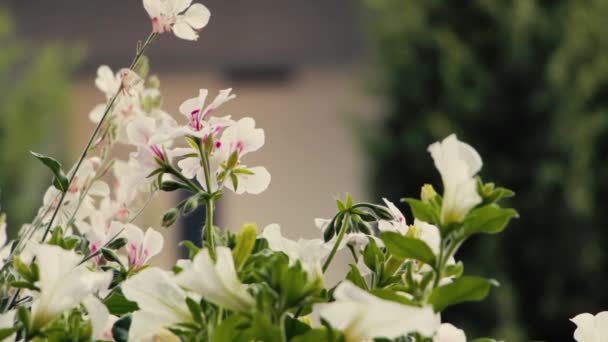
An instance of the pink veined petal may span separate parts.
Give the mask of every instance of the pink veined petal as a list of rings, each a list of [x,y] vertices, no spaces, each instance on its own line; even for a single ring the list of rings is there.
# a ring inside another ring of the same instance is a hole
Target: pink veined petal
[[[173,31],[175,35],[179,38],[186,40],[195,41],[198,39],[198,35],[194,29],[186,22],[182,16],[179,16],[176,21],[176,22],[173,26]]]
[[[207,25],[209,21],[210,17],[210,12],[207,7],[199,3],[194,3],[184,14],[184,19],[192,28],[197,29],[201,29]]]

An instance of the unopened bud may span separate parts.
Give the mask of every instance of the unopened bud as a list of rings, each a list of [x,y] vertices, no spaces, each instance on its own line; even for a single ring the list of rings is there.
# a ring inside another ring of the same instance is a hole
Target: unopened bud
[[[236,245],[232,252],[235,264],[237,271],[242,266],[252,253],[257,237],[257,224],[245,224],[237,234],[236,239]]]
[[[413,225],[410,225],[408,230],[405,236],[411,238],[419,239],[421,235],[421,231],[420,230],[417,226]]]
[[[166,228],[167,228],[174,224],[178,218],[179,212],[176,208],[172,208],[165,212],[162,219],[162,223],[161,225]]]
[[[198,194],[187,199],[182,209],[182,211],[184,215],[188,215],[199,207],[199,199]]]
[[[422,186],[420,196],[422,201],[426,203],[430,202],[436,195],[437,197],[437,193],[431,184],[426,184]]]

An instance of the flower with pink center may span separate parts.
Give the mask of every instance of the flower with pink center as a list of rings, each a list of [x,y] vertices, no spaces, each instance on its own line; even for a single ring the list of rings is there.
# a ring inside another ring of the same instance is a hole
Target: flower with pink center
[[[138,227],[132,224],[126,224],[123,236],[127,238],[128,241],[126,247],[129,260],[129,263],[133,269],[138,269],[147,264],[150,259],[162,250],[164,240],[162,235],[157,231],[151,228],[148,228],[145,233]]]
[[[265,139],[264,129],[259,128],[255,128],[255,120],[251,118],[247,117],[241,119],[231,126],[227,128],[222,136],[222,142],[227,145],[228,151],[228,155],[235,151],[239,153],[239,158],[250,152],[253,152],[259,149],[264,145]]]
[[[204,5],[197,3],[191,5],[192,0],[143,0],[143,4],[150,17],[152,22],[153,32],[160,34],[172,31],[179,38],[187,40],[198,40],[198,35],[196,31],[206,26],[210,17],[210,12]]]

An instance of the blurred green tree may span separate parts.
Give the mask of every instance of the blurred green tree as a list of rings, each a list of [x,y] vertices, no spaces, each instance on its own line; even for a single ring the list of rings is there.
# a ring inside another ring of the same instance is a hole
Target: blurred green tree
[[[31,46],[21,41],[16,37],[14,23],[8,10],[0,8],[0,192],[0,201],[3,211],[7,213],[9,226],[13,231],[23,224],[31,220],[46,188],[50,183],[48,172],[29,154],[29,150],[38,150],[56,156],[63,142],[61,133],[63,114],[68,108],[70,78],[81,55],[80,49],[67,47],[63,44],[51,44],[43,46]]]
[[[484,305],[462,305],[449,312],[445,319],[468,329],[473,337],[494,333],[496,337],[510,341],[537,339],[552,341],[569,340],[575,327],[567,320],[579,312],[596,312],[608,309],[608,211],[605,207],[608,194],[608,68],[608,2],[601,0],[513,0],[509,1],[363,0],[364,5],[370,16],[372,39],[381,73],[377,89],[385,99],[385,116],[378,122],[379,128],[361,130],[369,156],[372,190],[395,200],[418,192],[421,182],[441,184],[429,155],[424,151],[427,145],[453,132],[478,149],[485,163],[481,174],[518,192],[513,204],[522,216],[501,236],[481,237],[465,247],[464,259],[469,272],[497,277],[503,284]]]

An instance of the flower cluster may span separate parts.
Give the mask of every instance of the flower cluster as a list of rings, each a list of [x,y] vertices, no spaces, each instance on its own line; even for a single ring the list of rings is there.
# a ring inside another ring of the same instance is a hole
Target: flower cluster
[[[33,221],[23,227],[15,240],[7,244],[5,218],[0,213],[0,255],[3,264],[0,274],[0,340],[226,341],[341,341],[352,342],[381,340],[451,342],[467,340],[465,332],[441,320],[441,312],[450,305],[483,299],[498,282],[478,276],[463,275],[463,262],[456,262],[455,255],[468,238],[476,234],[499,234],[518,213],[499,204],[514,193],[478,178],[483,162],[474,148],[451,135],[427,148],[443,181],[443,195],[438,194],[431,185],[423,185],[419,198],[404,198],[415,219],[409,220],[394,203],[385,198],[381,204],[354,201],[350,195],[337,202],[337,212],[331,219],[315,219],[320,238],[292,240],[282,234],[279,224],[272,224],[259,231],[255,224],[246,224],[236,233],[217,227],[214,219],[215,205],[225,191],[258,195],[268,188],[272,176],[265,167],[245,164],[248,153],[258,151],[265,143],[264,129],[257,128],[253,118],[224,115],[222,106],[237,97],[230,89],[221,90],[211,101],[207,89],[199,89],[198,95],[184,100],[175,116],[162,109],[158,77],[149,75],[149,64],[144,52],[161,33],[170,32],[183,39],[195,40],[211,16],[205,6],[186,0],[143,0],[143,5],[152,20],[152,34],[139,45],[132,65],[115,73],[107,66],[99,67],[95,83],[105,99],[88,115],[96,128],[76,164],[67,173],[55,158],[33,153],[52,172],[53,180]],[[162,216],[162,226],[168,227],[201,206],[207,211],[199,245],[188,240],[181,243],[190,250],[189,258],[178,261],[170,271],[150,266],[151,259],[162,251],[164,241],[157,229],[141,229],[133,223],[155,194],[179,190],[190,195]],[[596,317],[586,314],[575,317],[577,341],[601,341],[606,335],[603,312]],[[351,252],[350,270],[338,284],[329,284],[325,277],[337,254]],[[131,150],[127,160],[117,159],[113,150],[121,144]]]

